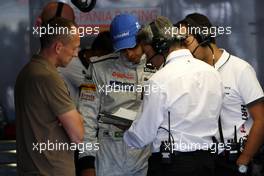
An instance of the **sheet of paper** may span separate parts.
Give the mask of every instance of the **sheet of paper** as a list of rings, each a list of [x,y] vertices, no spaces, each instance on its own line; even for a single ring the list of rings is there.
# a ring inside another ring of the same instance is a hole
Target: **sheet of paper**
[[[138,112],[127,109],[123,108],[119,108],[115,113],[111,114],[111,115],[119,117],[130,120],[134,121],[136,118],[137,113]]]

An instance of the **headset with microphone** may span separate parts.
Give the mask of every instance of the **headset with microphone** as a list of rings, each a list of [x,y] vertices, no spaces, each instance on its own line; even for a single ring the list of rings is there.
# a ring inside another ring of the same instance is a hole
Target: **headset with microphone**
[[[153,70],[154,69],[156,69],[156,66],[153,65],[151,61],[157,56],[160,55],[163,57],[163,67],[165,64],[165,53],[168,51],[169,47],[168,40],[167,40],[163,37],[160,34],[159,36],[159,31],[156,25],[155,26],[155,22],[151,22],[149,25],[151,32],[153,36],[151,40],[151,45],[155,53],[154,55],[150,57],[146,63],[146,67]]]
[[[186,38],[186,36],[178,35],[170,38],[172,39],[167,39],[159,34],[159,31],[155,23],[156,22],[151,22],[149,25],[153,36],[151,41],[151,45],[155,52],[155,54],[149,58],[146,64],[146,67],[150,69],[156,69],[156,68],[151,62],[157,55],[161,55],[163,58],[163,67],[165,66],[166,62],[166,55],[168,52],[171,45],[175,40],[180,41],[184,41]]]
[[[197,39],[198,43],[198,44],[192,52],[192,55],[194,55],[194,54],[199,47],[201,46],[203,47],[208,46],[212,53],[213,67],[215,63],[214,49],[213,51],[213,49],[211,45],[211,44],[213,40],[213,38],[217,37],[218,36],[212,37],[212,34],[210,32],[206,33],[206,34],[200,31],[198,32],[200,33],[195,33],[193,34],[196,39]],[[187,23],[188,27],[197,27],[201,29],[203,29],[203,27],[190,17],[186,17],[182,22],[183,22]]]
[[[152,42],[152,46],[155,52],[158,54],[164,55],[167,51],[168,53],[169,47],[169,40],[166,39],[160,35],[159,34],[158,28],[157,27],[154,22],[151,22],[149,25],[151,29],[151,31],[153,35]]]

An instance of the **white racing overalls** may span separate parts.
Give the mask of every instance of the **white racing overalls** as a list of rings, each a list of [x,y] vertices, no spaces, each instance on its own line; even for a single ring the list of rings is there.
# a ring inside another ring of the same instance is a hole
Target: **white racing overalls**
[[[145,68],[146,57],[143,55],[139,64],[134,64],[130,62],[125,58],[116,53],[115,53],[104,56],[91,58],[91,63],[89,66],[86,82],[81,87],[78,108],[84,117],[85,123],[85,138],[86,148],[84,152],[80,153],[80,157],[89,156],[94,156],[95,158],[96,176],[145,176],[147,172],[147,167],[148,159],[150,155],[150,151],[149,147],[142,149],[133,149],[128,147],[123,140],[123,135],[124,131],[113,125],[98,123],[98,116],[99,112],[105,112],[112,113],[116,111],[121,107],[135,111],[138,111],[143,99],[144,81],[148,80],[155,71]]]

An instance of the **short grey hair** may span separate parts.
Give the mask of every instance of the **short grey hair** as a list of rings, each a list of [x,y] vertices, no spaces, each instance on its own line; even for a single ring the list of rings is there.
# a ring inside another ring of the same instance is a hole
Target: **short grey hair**
[[[160,37],[169,40],[170,40],[174,37],[171,34],[171,33],[166,32],[168,28],[169,29],[173,29],[173,25],[168,18],[167,18],[163,16],[158,16],[153,22],[155,25],[157,30],[156,32],[158,33],[153,34],[153,32],[150,25],[151,25],[151,23],[143,26],[140,30],[137,35],[137,43],[150,44],[152,43],[152,40],[154,36]]]

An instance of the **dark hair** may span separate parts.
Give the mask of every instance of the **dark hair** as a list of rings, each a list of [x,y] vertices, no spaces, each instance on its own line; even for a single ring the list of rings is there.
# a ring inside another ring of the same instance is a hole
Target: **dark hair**
[[[189,14],[181,21],[180,21],[176,24],[173,26],[180,27],[180,25],[185,25],[187,27],[200,28],[202,30],[204,28],[211,29],[209,28],[213,27],[213,26],[207,16],[206,16],[202,14],[196,13],[191,13],[193,14]],[[196,32],[193,30],[189,31],[192,33],[199,43],[203,42],[205,38],[207,38],[209,43],[213,43],[215,44],[216,42],[214,37],[211,37],[213,36],[209,34],[208,36],[202,36],[205,34],[200,34]]]
[[[91,48],[93,51],[100,50],[104,51],[106,53],[110,53],[114,52],[111,36],[109,31],[103,31],[105,32],[100,32],[94,40],[91,46]]]
[[[40,36],[40,40],[41,48],[46,48],[50,47],[53,42],[56,41],[60,41],[64,43],[65,43],[71,39],[73,34],[71,31],[71,30],[75,30],[75,34],[79,34],[76,32],[78,31],[76,27],[77,25],[73,22],[64,18],[58,17],[55,18],[48,22],[43,24],[43,26],[41,26],[41,30],[45,30],[43,35]]]

